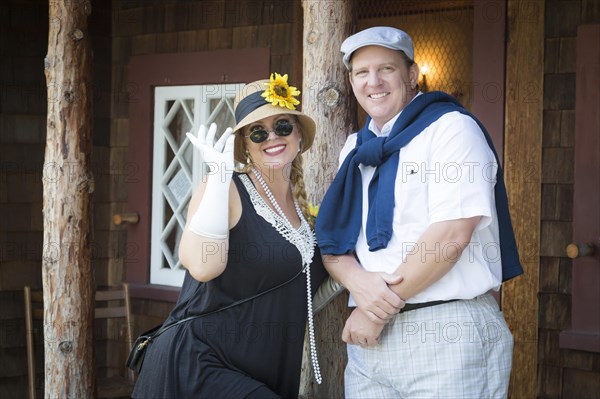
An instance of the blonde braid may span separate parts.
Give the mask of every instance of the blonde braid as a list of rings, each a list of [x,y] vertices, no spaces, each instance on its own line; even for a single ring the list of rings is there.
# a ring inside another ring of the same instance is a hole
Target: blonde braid
[[[311,220],[309,212],[307,196],[303,175],[303,159],[301,155],[299,155],[292,161],[292,168],[290,176],[290,179],[293,186],[293,194],[295,199],[297,200],[301,210],[307,220]]]
[[[239,171],[240,173],[249,174],[254,166],[252,162],[251,162],[247,164],[243,164],[240,171]]]

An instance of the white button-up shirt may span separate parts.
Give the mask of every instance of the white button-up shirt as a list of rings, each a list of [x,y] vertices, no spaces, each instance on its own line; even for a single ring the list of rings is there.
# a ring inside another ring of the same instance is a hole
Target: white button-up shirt
[[[440,244],[432,244],[428,247],[418,248],[417,242],[431,223],[478,216],[482,217],[473,234],[471,241],[450,271],[439,280],[407,301],[413,303],[452,299],[469,299],[493,289],[498,291],[502,280],[498,225],[494,196],[497,168],[496,160],[480,128],[473,119],[458,112],[452,112],[442,116],[400,150],[398,168],[395,185],[395,200],[393,216],[393,235],[387,247],[374,252],[369,251],[365,233],[368,207],[368,187],[375,171],[375,167],[360,165],[363,187],[362,225],[356,247],[356,254],[363,268],[369,271],[394,272],[406,258],[407,254],[414,253],[424,261],[432,261],[451,253],[450,243],[443,249]],[[399,114],[379,130],[371,120],[370,128],[377,136],[388,136]],[[340,154],[340,165],[356,144],[357,133],[349,136]],[[351,297],[350,305],[355,306]]]

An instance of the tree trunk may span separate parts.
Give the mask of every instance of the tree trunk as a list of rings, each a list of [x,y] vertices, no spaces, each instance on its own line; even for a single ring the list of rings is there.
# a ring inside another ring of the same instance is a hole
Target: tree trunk
[[[48,53],[45,59],[45,71],[48,93],[47,136],[43,177],[44,249],[42,273],[44,297],[45,388],[45,398],[89,398],[94,396],[95,388],[93,330],[94,283],[91,265],[90,234],[91,194],[94,188],[90,162],[92,142],[91,48],[87,19],[91,11],[91,1],[62,1],[50,0],[49,5],[49,38]]]
[[[341,43],[351,33],[353,25],[351,0],[337,1],[303,0],[304,18],[303,41],[304,54],[303,79],[303,95],[302,110],[316,120],[317,132],[313,146],[306,154],[305,175],[306,188],[311,203],[319,204],[336,173],[338,168],[338,156],[348,134],[356,130],[355,115],[356,106],[347,79],[347,73],[343,65],[340,50]],[[345,344],[341,339],[342,330],[349,313],[347,305],[348,296],[345,292],[315,316],[315,330],[317,341],[317,349],[323,382],[320,386],[314,379],[309,352],[308,337],[305,346],[300,396],[308,398],[343,398],[343,373],[346,362],[346,351]]]

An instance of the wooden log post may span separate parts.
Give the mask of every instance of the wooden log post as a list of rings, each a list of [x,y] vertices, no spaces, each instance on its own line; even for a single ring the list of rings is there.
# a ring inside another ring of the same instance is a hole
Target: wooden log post
[[[47,136],[43,177],[44,250],[42,264],[42,274],[44,298],[45,388],[45,398],[94,398],[95,386],[93,330],[94,285],[91,263],[91,196],[94,186],[91,171],[92,124],[91,63],[91,46],[87,19],[91,12],[91,1],[60,1],[50,0],[49,5],[49,42],[45,65],[48,95]]]
[[[302,0],[304,20],[303,35],[303,111],[316,120],[317,132],[313,146],[305,155],[305,181],[310,203],[319,204],[336,173],[338,168],[338,156],[348,134],[356,131],[355,114],[356,106],[342,61],[340,47],[343,40],[351,34],[353,26],[351,1],[336,1]],[[346,352],[345,343],[340,339],[344,324],[350,313],[347,306],[348,295],[344,293],[314,317],[317,349],[323,382],[320,386],[314,379],[308,347],[308,337],[305,346],[300,396],[307,398],[343,398],[343,374],[346,361]]]
[[[521,261],[524,268],[524,275],[505,283],[502,290],[502,307],[505,317],[514,337],[513,363],[508,398],[531,398],[536,396],[538,365],[538,303],[541,231],[540,227],[541,209],[542,145],[544,74],[544,28],[545,2],[538,1],[524,2],[517,0],[508,0],[507,5],[507,59],[506,74],[504,168],[510,210]]]

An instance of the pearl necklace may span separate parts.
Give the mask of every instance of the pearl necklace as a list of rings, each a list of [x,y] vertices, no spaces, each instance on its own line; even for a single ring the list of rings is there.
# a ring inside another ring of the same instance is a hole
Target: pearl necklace
[[[294,234],[295,245],[301,253],[307,284],[307,301],[310,349],[311,357],[316,382],[321,385],[322,379],[320,369],[318,362],[314,330],[313,309],[312,305],[310,264],[314,255],[314,235],[311,233],[308,238],[308,243],[298,232],[293,226],[279,205],[260,172],[254,167],[252,171],[278,215],[282,218],[289,228]],[[302,225],[306,225],[307,231],[311,231],[309,226],[295,198],[294,200],[295,208]]]

